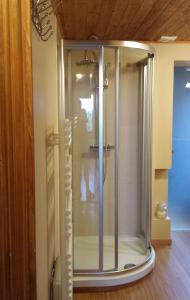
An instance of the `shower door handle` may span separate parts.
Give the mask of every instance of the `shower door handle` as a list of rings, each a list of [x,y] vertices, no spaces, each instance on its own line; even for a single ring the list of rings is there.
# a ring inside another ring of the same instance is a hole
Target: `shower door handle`
[[[104,145],[103,148],[105,152],[107,152],[113,149],[115,149],[115,147],[116,146],[112,145],[106,144],[108,145]],[[91,152],[97,152],[99,150],[99,146],[94,144],[92,145],[90,145],[89,148]]]

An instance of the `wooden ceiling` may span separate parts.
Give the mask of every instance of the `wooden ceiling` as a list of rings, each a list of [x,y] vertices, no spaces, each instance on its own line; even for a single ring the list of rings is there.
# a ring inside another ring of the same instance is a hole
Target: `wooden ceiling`
[[[88,38],[93,35],[97,36],[101,40],[128,40],[151,41],[156,41],[163,35],[177,35],[179,41],[190,40],[190,0],[105,0],[62,0],[55,10],[60,28],[63,34],[65,39],[83,40]],[[61,0],[52,0],[55,4]]]

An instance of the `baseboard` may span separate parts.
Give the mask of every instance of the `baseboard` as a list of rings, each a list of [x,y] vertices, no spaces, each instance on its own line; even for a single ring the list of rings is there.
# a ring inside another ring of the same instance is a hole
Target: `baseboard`
[[[161,240],[158,239],[156,240],[152,240],[151,242],[152,246],[162,246],[171,245],[172,244],[172,240],[170,239],[159,239]]]

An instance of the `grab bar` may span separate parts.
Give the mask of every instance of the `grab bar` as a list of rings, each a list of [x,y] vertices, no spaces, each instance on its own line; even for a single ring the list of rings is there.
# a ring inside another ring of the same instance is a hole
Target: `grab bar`
[[[107,144],[109,145],[104,145],[103,147],[104,151],[108,152],[109,151],[116,148],[114,147],[116,146],[112,145]],[[95,152],[99,150],[99,146],[94,144],[93,144],[89,146],[89,148],[91,152]]]

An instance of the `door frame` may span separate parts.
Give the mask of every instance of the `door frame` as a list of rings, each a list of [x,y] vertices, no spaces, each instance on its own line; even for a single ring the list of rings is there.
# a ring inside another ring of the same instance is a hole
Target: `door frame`
[[[0,235],[1,256],[0,263],[0,280],[1,299],[21,299],[36,300],[36,277],[35,232],[35,207],[34,144],[33,115],[32,82],[31,28],[30,5],[30,1],[24,0],[0,0],[0,103],[0,137],[1,141],[0,146]]]

